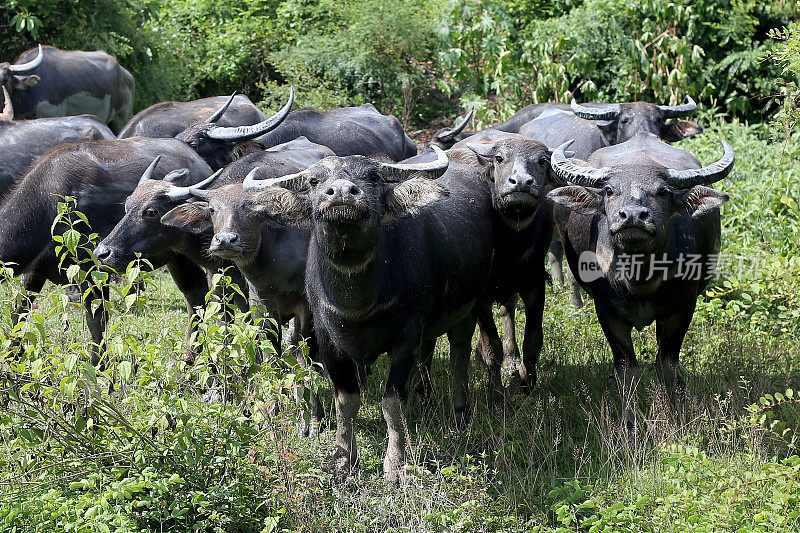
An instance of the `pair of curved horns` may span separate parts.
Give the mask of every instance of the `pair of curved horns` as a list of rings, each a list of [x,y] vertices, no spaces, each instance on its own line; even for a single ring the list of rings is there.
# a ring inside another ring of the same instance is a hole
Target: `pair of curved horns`
[[[378,163],[382,175],[385,181],[390,183],[404,181],[413,177],[423,177],[429,179],[437,179],[447,170],[449,163],[448,155],[437,146],[431,146],[437,157],[433,162],[413,163]],[[269,187],[303,181],[305,171],[275,178],[260,180],[254,179],[259,169],[256,167],[250,171],[243,181],[244,190],[256,191],[265,189]]]
[[[723,140],[723,156],[716,162],[698,169],[677,170],[673,169],[667,169],[667,182],[675,188],[684,189],[697,185],[710,185],[726,177],[732,169],[735,159],[734,151],[729,144]],[[600,187],[608,178],[611,171],[610,167],[596,168],[577,165],[567,159],[565,151],[575,140],[570,140],[559,146],[553,153],[551,160],[552,167],[557,176],[565,181],[587,187]]]
[[[591,107],[580,104],[578,104],[574,98],[571,103],[571,107],[574,114],[579,117],[590,120],[612,120],[617,118],[621,111],[620,104],[601,104],[596,107]],[[687,103],[675,106],[661,105],[657,106],[664,118],[676,118],[690,114],[696,110],[697,106],[696,102],[691,97],[687,95]]]
[[[457,135],[461,133],[472,118],[474,114],[475,109],[476,108],[472,107],[469,112],[464,119],[452,128],[443,131],[436,136],[440,141],[446,142],[450,142],[454,140]]]
[[[265,134],[279,126],[288,115],[294,102],[294,92],[293,87],[291,87],[288,101],[281,110],[271,117],[259,123],[247,126],[229,127],[215,126],[207,132],[208,137],[212,139],[224,141],[246,141]],[[221,116],[224,110],[216,112]],[[232,102],[233,96],[230,99]]]
[[[1,114],[0,112],[0,121],[12,121],[14,117],[13,107],[10,96],[5,86],[3,84],[2,88],[2,92],[4,99],[4,104],[3,109]]]
[[[8,68],[10,72],[18,74],[21,73],[26,73],[36,68],[40,65],[43,60],[43,51],[42,46],[40,43],[38,46],[38,53],[37,57],[30,61],[22,64],[11,64]]]
[[[170,184],[169,189],[166,194],[170,201],[177,202],[188,199],[192,194],[194,189],[201,189],[215,180],[224,169],[220,169],[209,177],[196,184],[189,186],[178,186]],[[153,178],[154,171],[162,157],[159,153],[154,159],[142,175],[138,183],[139,185]],[[188,173],[188,169],[182,168],[171,172],[161,181],[168,181],[167,178],[171,175]]]

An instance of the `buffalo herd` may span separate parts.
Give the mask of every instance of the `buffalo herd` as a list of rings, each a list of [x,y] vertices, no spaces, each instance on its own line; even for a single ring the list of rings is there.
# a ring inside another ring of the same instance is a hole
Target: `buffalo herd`
[[[708,284],[720,246],[720,207],[729,197],[711,186],[731,173],[735,154],[724,140],[720,160],[703,166],[693,154],[668,144],[702,132],[701,126],[683,118],[697,109],[692,98],[677,106],[643,103],[530,104],[506,121],[480,131],[467,131],[472,112],[453,127],[436,131],[420,154],[395,117],[382,114],[370,104],[327,111],[292,110],[294,91],[280,111],[267,117],[244,95],[155,104],[132,117],[134,78],[105,52],[71,52],[41,46],[0,67],[4,105],[0,117],[0,259],[35,294],[46,282],[67,283],[66,265],[55,253],[59,203],[70,196],[101,242],[86,256],[119,271],[141,258],[154,268],[166,267],[185,298],[190,317],[205,305],[211,274],[225,267],[249,298],[235,302],[244,309],[258,302],[279,327],[267,333],[277,352],[305,347],[333,385],[337,433],[329,470],[346,476],[358,462],[354,424],[362,401],[360,392],[371,365],[385,352],[390,364],[381,406],[389,437],[383,472],[389,484],[398,482],[404,469],[407,435],[403,412],[414,380],[414,394],[431,395],[430,364],[437,338],[448,335],[454,424],[462,428],[470,422],[469,374],[473,334],[478,330],[477,354],[487,367],[490,399],[501,406],[511,388],[528,394],[536,384],[538,358],[546,340],[542,326],[549,264],[553,277],[563,282],[561,258],[566,257],[573,305],[582,305],[582,291],[591,298],[614,359],[614,377],[621,394],[620,431],[633,430],[639,368],[630,333],[655,322],[658,347],[654,368],[671,399],[679,400],[686,385],[679,370],[679,353],[699,296]],[[104,365],[105,307],[92,304],[105,290],[86,286],[83,299],[94,348],[92,364]],[[316,434],[324,415],[321,402],[311,393],[311,417],[302,432]],[[516,311],[520,299],[526,315],[521,350],[515,341]],[[190,363],[200,348],[193,341],[191,320],[183,357]],[[504,328],[498,331],[492,309],[498,303]],[[510,369],[510,384],[502,382],[502,367]],[[26,311],[20,307],[12,316],[21,321]],[[286,343],[280,330],[289,327]]]

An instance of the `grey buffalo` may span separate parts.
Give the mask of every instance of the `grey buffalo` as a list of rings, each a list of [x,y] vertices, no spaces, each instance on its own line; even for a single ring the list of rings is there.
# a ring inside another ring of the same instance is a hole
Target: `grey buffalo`
[[[126,124],[119,134],[119,138],[136,137],[172,138],[193,125],[207,122],[229,127],[253,125],[267,118],[245,95],[235,94],[231,97],[218,96],[183,102],[170,101],[158,103],[139,112]]]
[[[222,260],[223,252],[215,255],[209,253],[214,233],[209,217],[202,218],[203,222],[189,223],[192,214],[204,213],[201,202],[184,203],[193,197],[189,186],[165,180],[142,179],[125,204],[125,215],[107,237],[100,242],[93,253],[106,264],[117,269],[123,269],[138,256],[150,262],[153,268],[167,266],[184,295],[190,315],[194,315],[194,309],[203,304],[208,285],[205,278],[182,274],[187,261],[193,265],[187,272],[196,272],[198,266],[213,272],[231,264],[231,260]],[[255,152],[241,158],[216,173],[204,189],[194,189],[195,194],[217,196],[217,189],[226,189],[227,185],[239,184],[231,188],[242,192],[241,182],[255,167],[263,177],[274,177],[302,170],[317,160],[332,154],[330,150],[301,138],[268,150]],[[231,272],[235,281],[243,290],[248,287],[241,276],[242,269],[251,280],[267,280],[260,274],[251,275],[247,267],[258,269],[270,268],[267,263],[252,262],[253,257],[247,256],[250,261],[242,261],[243,267]],[[249,252],[256,253],[259,246],[253,243],[252,236],[242,228],[240,245]],[[187,345],[187,356],[194,356],[194,349]],[[224,212],[221,206],[216,212]]]
[[[61,144],[91,140],[107,140],[115,137],[106,125],[93,116],[88,115],[58,118],[50,118],[27,120],[15,120],[12,103],[4,86],[3,91],[6,96],[2,113],[0,113],[0,197],[4,196],[11,187],[24,173],[35,159],[50,149]]]
[[[595,120],[604,131],[610,144],[619,144],[641,134],[652,134],[668,142],[674,142],[701,133],[702,129],[699,125],[691,121],[679,119],[696,111],[697,105],[691,97],[687,95],[687,103],[675,106],[661,105],[645,102],[628,102],[624,103],[580,105],[573,99],[571,107],[576,116],[589,120]]]
[[[364,104],[358,107],[345,107],[322,112],[310,109],[305,109],[292,112],[279,128],[259,137],[254,141],[266,147],[276,146],[302,136],[315,143],[326,146],[339,156],[354,155],[385,155],[394,161],[398,161],[414,156],[417,152],[415,144],[405,133],[400,123],[394,116],[381,114],[372,104]]]
[[[102,51],[66,51],[51,47],[39,45],[38,49],[31,49],[21,54],[14,63],[0,63],[0,82],[9,92],[18,117],[23,119],[57,117],[87,114],[95,115],[115,131],[120,131],[131,116],[133,108],[135,85],[133,76],[110,55]]]
[[[720,246],[720,205],[728,199],[727,195],[709,186],[729,174],[734,164],[734,154],[729,145],[723,141],[724,155],[715,163],[702,167],[692,154],[666,144],[653,135],[642,135],[624,143],[599,150],[589,158],[588,164],[577,164],[564,157],[566,143],[552,154],[552,168],[560,178],[572,184],[552,190],[547,196],[555,203],[554,216],[571,269],[579,274],[580,284],[594,299],[597,316],[613,354],[615,375],[622,391],[623,418],[630,428],[634,423],[635,388],[641,373],[631,339],[631,328],[641,329],[655,321],[658,346],[655,368],[670,394],[680,393],[685,385],[679,371],[679,352],[693,315],[697,298],[708,284]],[[687,273],[682,266],[689,261],[699,267]]]

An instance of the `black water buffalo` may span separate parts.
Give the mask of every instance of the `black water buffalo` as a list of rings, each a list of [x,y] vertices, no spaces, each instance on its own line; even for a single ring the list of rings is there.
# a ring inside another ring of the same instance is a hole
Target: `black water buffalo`
[[[570,149],[578,159],[585,160],[595,151],[609,145],[604,133],[598,126],[598,122],[578,117],[573,112],[559,108],[546,109],[537,117],[521,127],[519,133],[525,137],[543,142],[546,146],[552,150],[571,139],[575,140]],[[548,256],[551,271],[556,282],[563,285],[564,277],[562,265],[563,253],[563,247],[561,242],[555,238],[551,244]],[[570,299],[573,306],[577,308],[582,307],[583,303],[579,287],[571,272],[567,269],[567,277],[571,288]],[[513,305],[506,308],[513,314],[505,321],[510,324],[514,324]],[[515,342],[515,337],[506,335],[507,344]]]
[[[327,158],[286,180],[285,188],[268,188],[254,196],[253,205],[260,205],[271,214],[310,225],[311,233],[306,270],[306,294],[311,304],[320,357],[334,384],[337,416],[336,444],[331,463],[332,471],[346,475],[358,460],[353,423],[361,404],[357,365],[371,365],[381,353],[388,353],[391,366],[382,402],[382,411],[388,427],[389,441],[383,472],[389,483],[398,482],[405,459],[406,432],[401,403],[406,399],[409,378],[421,356],[429,352],[438,335],[449,334],[456,417],[463,419],[468,412],[467,397],[469,354],[475,323],[473,308],[488,283],[491,265],[492,228],[490,223],[492,210],[489,185],[472,166],[455,163],[448,168],[447,156],[436,147],[437,159],[433,163],[389,164],[358,156]]]
[[[94,252],[99,259],[113,268],[122,269],[139,255],[150,262],[153,268],[168,267],[173,276],[186,280],[180,287],[184,294],[190,315],[194,315],[194,309],[203,304],[208,288],[205,278],[190,279],[180,274],[181,265],[187,260],[193,264],[214,272],[232,262],[220,259],[222,254],[212,255],[208,251],[214,236],[210,220],[203,224],[183,224],[184,217],[190,213],[202,212],[200,204],[183,204],[191,195],[190,188],[167,180],[142,179],[125,204],[125,215],[107,237],[100,242]],[[216,173],[205,190],[197,189],[195,194],[216,196],[216,190],[232,184],[240,184],[251,170],[256,168],[267,177],[274,177],[303,170],[313,163],[333,153],[328,149],[301,138],[267,150],[255,152],[241,158]],[[231,271],[234,280],[243,291],[248,287],[238,270]],[[254,253],[258,248],[242,229],[242,242],[247,244],[248,251]],[[268,268],[269,264],[253,264],[252,268]],[[250,276],[246,268],[244,274],[257,281],[262,278],[257,275]],[[187,355],[193,355],[193,350],[187,344]]]
[[[639,377],[639,369],[631,338],[631,328],[641,329],[655,321],[658,346],[655,368],[670,394],[681,391],[684,385],[678,367],[679,352],[693,315],[698,295],[703,292],[715,266],[714,259],[720,248],[720,205],[728,199],[727,195],[708,186],[726,177],[734,165],[734,153],[723,140],[724,154],[717,162],[703,168],[692,154],[666,144],[654,135],[642,135],[624,143],[599,150],[589,158],[588,167],[566,160],[564,153],[567,143],[552,154],[552,167],[557,176],[573,185],[555,189],[547,195],[555,204],[554,217],[570,265],[585,290],[593,296],[598,318],[614,356],[615,376],[622,390],[624,419],[630,428],[634,421],[635,387]],[[697,264],[690,272],[686,273],[686,264]]]
[[[38,49],[31,49],[21,54],[13,64],[0,63],[0,83],[8,89],[18,117],[25,119],[55,117],[88,114],[94,115],[117,132],[121,130],[132,114],[135,86],[134,77],[111,56],[105,52],[66,51],[51,47],[39,45]]]
[[[256,124],[267,118],[245,95],[236,94],[231,97],[216,96],[185,102],[162,102],[149,107],[136,114],[119,133],[119,138],[136,137],[172,138],[191,126],[205,122],[218,124],[220,126],[243,126]]]
[[[12,104],[4,86],[3,91],[6,96],[3,111],[0,115],[0,199],[24,173],[35,159],[50,149],[61,144],[89,140],[106,140],[115,138],[109,128],[95,117],[89,115],[68,117],[25,120],[15,120]]]
[[[205,162],[183,142],[172,139],[133,138],[96,141],[62,145],[40,157],[10,191],[0,205],[0,260],[7,264],[13,263],[13,273],[24,275],[23,283],[28,290],[38,293],[47,279],[61,284],[67,281],[64,270],[59,267],[59,259],[55,253],[55,243],[51,237],[51,227],[57,215],[58,204],[66,197],[73,197],[77,199],[76,209],[87,216],[92,232],[105,237],[124,215],[124,203],[156,156],[161,155],[161,163],[152,176],[162,179],[167,171],[178,168],[188,168],[185,183],[196,183],[211,174],[211,170]],[[98,363],[98,347],[101,343],[106,320],[106,315],[102,306],[92,312],[90,298],[86,298],[87,321],[95,346],[92,362]],[[63,232],[65,227],[55,227],[55,233]],[[204,277],[203,271],[198,269],[196,275]]]
[[[507,134],[507,138],[494,141],[485,140],[466,144],[476,154],[484,179],[490,185],[492,192],[494,239],[494,257],[489,293],[479,311],[479,322],[481,331],[480,348],[489,370],[489,382],[492,393],[499,396],[502,392],[501,375],[501,362],[515,360],[516,344],[510,345],[509,338],[513,338],[515,329],[513,309],[517,293],[522,297],[526,317],[522,360],[517,375],[526,386],[532,387],[536,380],[536,365],[543,343],[542,323],[547,275],[544,268],[544,260],[553,234],[552,207],[545,197],[555,185],[550,167],[550,150],[541,142],[527,139],[518,134]],[[491,310],[492,302],[505,304],[503,353],[494,353],[493,347],[500,346],[490,340],[498,336]],[[453,161],[463,159],[463,155],[455,149],[447,153]]]
[[[609,104],[592,104],[588,106],[579,104],[573,99],[571,108],[575,115],[584,119],[598,121],[599,127],[603,130],[611,144],[618,144],[626,141],[640,134],[652,134],[668,142],[674,142],[701,133],[702,129],[698,124],[685,120],[675,120],[667,123],[668,119],[683,117],[694,112],[698,106],[691,97],[687,95],[687,103],[675,106],[660,105],[644,102],[633,102]]]
[[[259,137],[255,141],[266,147],[278,145],[299,137],[303,136],[312,142],[326,146],[339,156],[356,155],[364,155],[368,156],[382,154],[395,161],[399,161],[415,155],[417,151],[415,144],[405,133],[400,123],[394,116],[381,114],[372,104],[364,104],[358,107],[345,107],[322,112],[309,109],[298,110],[291,113],[279,128]]]

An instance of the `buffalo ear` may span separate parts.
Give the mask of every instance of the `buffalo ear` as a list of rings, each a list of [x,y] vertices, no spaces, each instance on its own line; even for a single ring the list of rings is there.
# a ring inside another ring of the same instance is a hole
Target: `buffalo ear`
[[[698,185],[688,189],[678,190],[673,193],[673,197],[677,207],[676,212],[678,214],[687,215],[693,218],[698,218],[718,208],[725,202],[729,200],[729,195],[707,186]]]
[[[14,83],[14,88],[22,90],[27,89],[36,85],[40,80],[40,76],[36,75],[21,76],[13,75]]]
[[[572,185],[556,188],[547,194],[547,198],[556,204],[561,205],[583,215],[596,215],[605,213],[605,208],[602,195],[595,189],[581,186]]]
[[[311,220],[311,202],[308,195],[292,191],[282,187],[269,187],[252,195],[248,202],[250,209],[255,212],[266,217],[274,218],[283,223],[296,224],[302,224]]]
[[[682,139],[696,135],[703,132],[702,126],[694,122],[685,120],[676,120],[662,126],[661,137],[668,142],[676,142]]]
[[[390,188],[384,195],[384,201],[386,205],[388,218],[398,217],[408,215],[417,215],[421,209],[434,203],[448,196],[450,191],[433,180],[422,178],[411,178]]]
[[[207,202],[198,201],[189,203],[182,204],[174,208],[161,217],[161,223],[167,226],[175,227],[189,233],[199,234],[204,232],[212,227],[209,206]]]

